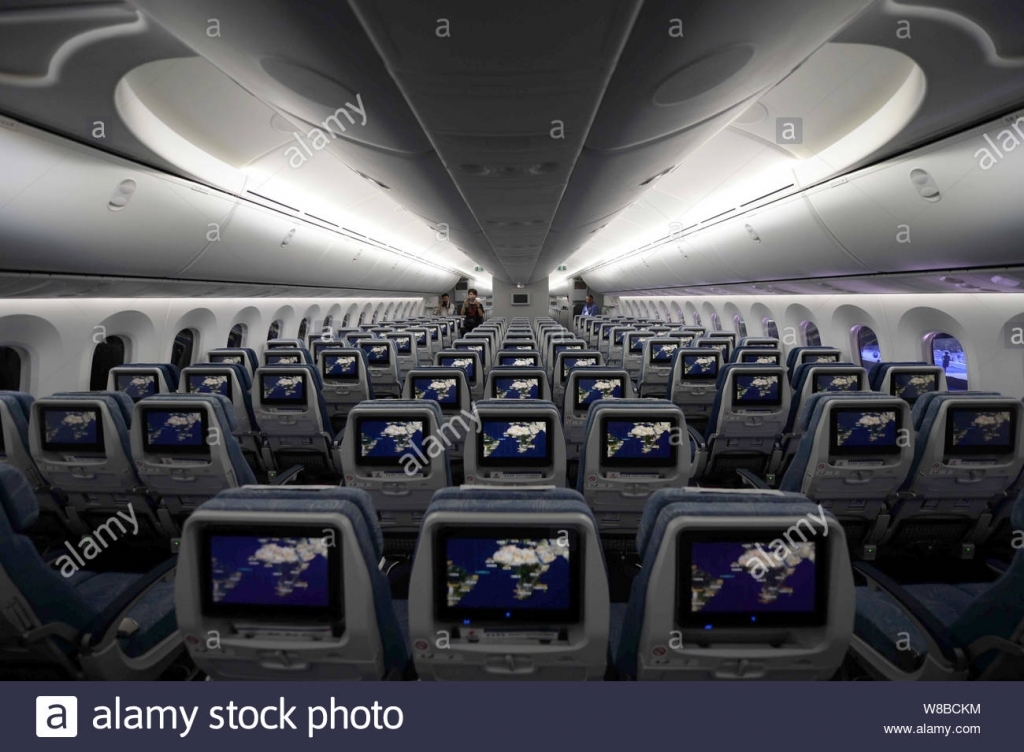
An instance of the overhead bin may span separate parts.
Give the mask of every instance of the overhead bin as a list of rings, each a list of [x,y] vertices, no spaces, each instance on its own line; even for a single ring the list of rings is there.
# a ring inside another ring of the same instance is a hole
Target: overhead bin
[[[14,130],[0,128],[0,240],[5,270],[184,280],[207,280],[318,287],[364,287],[380,290],[433,293],[453,287],[460,274],[323,229],[304,220],[139,166],[18,124]],[[397,260],[417,272],[409,275],[391,275]]]

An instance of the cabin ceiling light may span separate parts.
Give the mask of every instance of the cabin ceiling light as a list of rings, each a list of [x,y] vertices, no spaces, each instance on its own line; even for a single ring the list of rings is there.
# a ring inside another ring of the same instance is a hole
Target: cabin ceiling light
[[[954,285],[962,285],[965,281],[957,277],[949,276],[942,276],[938,279],[942,282]]]
[[[1020,287],[1022,283],[1020,279],[1009,275],[996,275],[991,277],[991,281],[995,284],[1001,287],[1012,288],[1016,288]]]
[[[126,207],[137,189],[138,185],[136,181],[132,179],[126,179],[119,184],[108,203],[108,209],[111,211],[119,211]]]
[[[921,169],[913,169],[910,174],[911,181],[917,190],[921,197],[930,202],[939,202],[942,198],[941,193],[937,184],[933,177],[927,172]]]

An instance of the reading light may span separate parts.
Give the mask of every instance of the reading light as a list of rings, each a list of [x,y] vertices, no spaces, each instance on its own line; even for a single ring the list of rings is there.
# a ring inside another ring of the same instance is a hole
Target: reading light
[[[923,169],[913,169],[910,174],[911,180],[921,197],[930,202],[937,202],[941,200],[942,196],[937,184],[931,175]]]
[[[136,181],[132,179],[127,179],[119,183],[115,192],[107,204],[110,211],[119,211],[126,207],[138,186]]]
[[[998,286],[1010,288],[1017,288],[1021,286],[1021,280],[1015,277],[1004,275],[996,275],[991,277],[991,281]]]

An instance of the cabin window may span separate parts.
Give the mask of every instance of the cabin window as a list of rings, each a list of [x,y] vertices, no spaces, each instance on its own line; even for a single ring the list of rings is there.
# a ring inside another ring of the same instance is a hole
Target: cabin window
[[[232,348],[239,348],[244,347],[244,345],[247,333],[247,325],[239,323],[235,325],[231,330],[227,342],[227,347]]]
[[[180,371],[192,365],[196,335],[193,329],[182,329],[176,336],[172,348],[171,361]]]
[[[300,323],[297,335],[298,339],[305,341],[308,332],[309,324],[309,318],[304,318]]]
[[[692,315],[693,316],[694,326],[700,327],[703,326],[701,316],[698,312],[694,311]]]
[[[22,361],[21,355],[15,348],[9,347],[0,347],[0,391],[20,391],[21,387]]]
[[[713,331],[722,331],[722,327],[720,317],[716,312],[711,314],[711,320]]]
[[[948,391],[963,391],[968,389],[968,367],[966,354],[962,345],[958,339],[947,333],[939,332],[926,335],[925,340],[926,358],[930,358],[933,364],[942,367],[946,375]]]
[[[856,347],[856,351],[859,353],[860,363],[864,368],[881,361],[881,355],[879,343],[875,333],[869,326],[859,326],[854,328],[854,336]]]
[[[802,321],[800,327],[804,346],[816,347],[821,346],[822,342],[818,327],[811,321]]]
[[[267,341],[280,338],[281,330],[284,323],[280,320],[273,321],[268,330]]]
[[[739,337],[743,338],[748,336],[747,329],[744,319],[738,314],[733,317],[734,329]]]
[[[333,325],[333,316],[329,315],[324,318],[322,326],[323,329],[330,329]]]
[[[763,335],[770,338],[779,339],[779,330],[775,321],[769,317],[764,317],[762,320],[762,327]]]
[[[90,391],[106,391],[109,371],[113,368],[124,364],[126,355],[126,344],[123,338],[116,336],[108,336],[94,348],[90,380]]]

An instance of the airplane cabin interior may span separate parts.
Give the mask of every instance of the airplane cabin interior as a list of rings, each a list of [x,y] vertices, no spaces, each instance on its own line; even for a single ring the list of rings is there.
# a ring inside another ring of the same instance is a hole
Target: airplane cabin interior
[[[520,0],[516,3],[406,0],[0,0],[0,680],[321,681],[833,681],[944,682],[1024,679],[1024,11],[1015,0]]]

